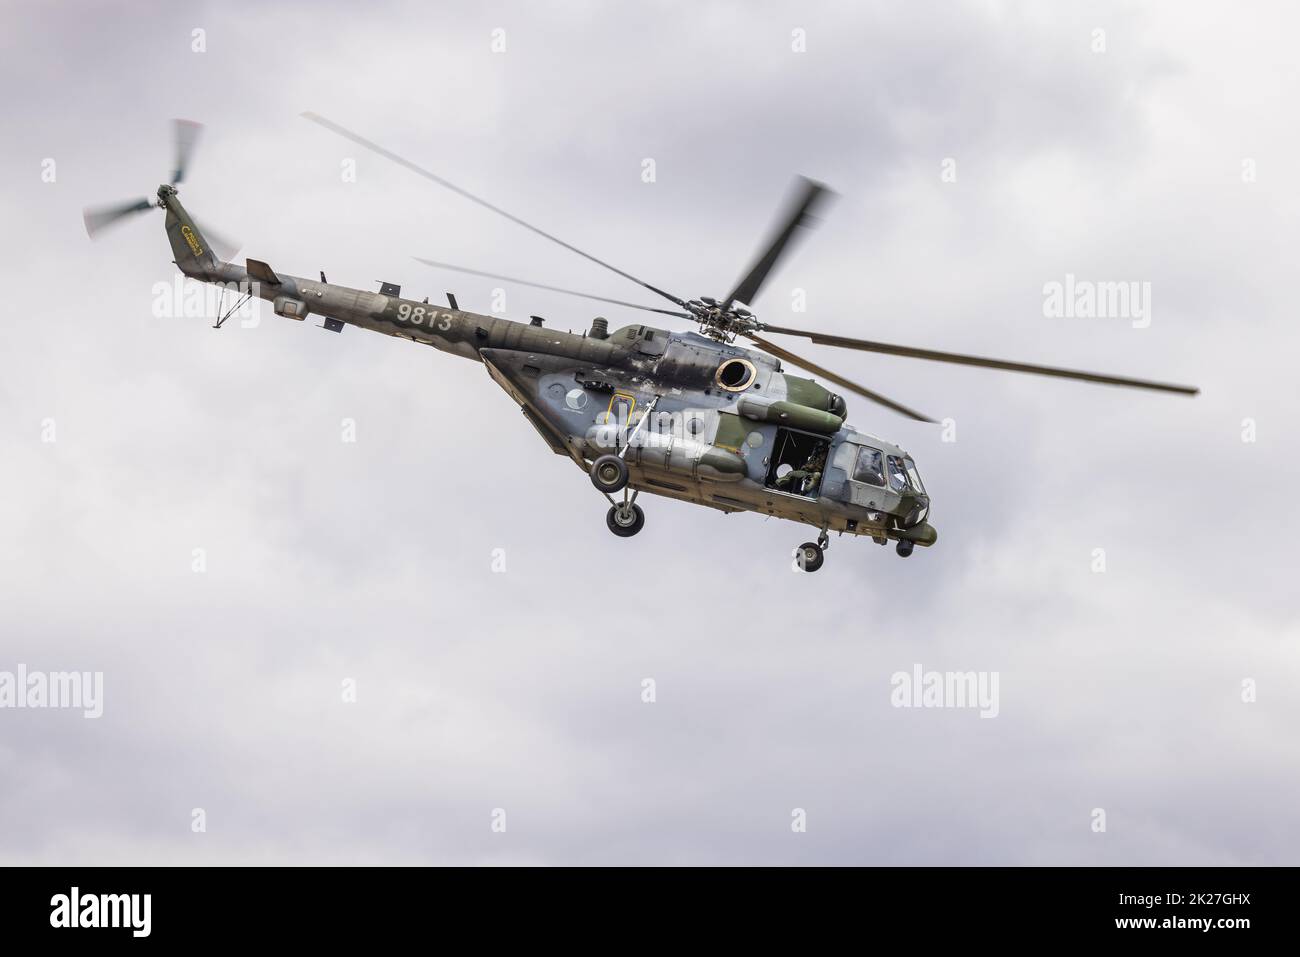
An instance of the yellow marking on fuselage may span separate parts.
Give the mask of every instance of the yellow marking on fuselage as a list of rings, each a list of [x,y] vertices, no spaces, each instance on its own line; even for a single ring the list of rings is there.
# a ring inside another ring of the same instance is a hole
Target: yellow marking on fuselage
[[[184,238],[194,254],[197,256],[203,254],[204,250],[198,241],[189,225],[183,225],[181,231]]]
[[[615,393],[612,397],[607,412],[612,420],[614,417],[613,413],[615,404],[621,399],[628,403],[627,418],[628,424],[631,424],[632,417],[636,404],[636,397],[624,393]]]

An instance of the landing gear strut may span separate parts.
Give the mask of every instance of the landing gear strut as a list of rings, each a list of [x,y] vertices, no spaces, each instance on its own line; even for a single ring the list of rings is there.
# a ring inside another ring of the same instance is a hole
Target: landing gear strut
[[[645,518],[643,510],[636,504],[637,491],[629,489],[629,470],[624,458],[637,435],[656,407],[660,397],[656,394],[642,414],[640,419],[617,454],[603,454],[596,458],[590,467],[589,474],[593,485],[604,495],[611,505],[606,517],[607,525],[612,533],[620,537],[633,537],[644,527]],[[613,500],[612,493],[623,491],[623,500],[621,504]]]

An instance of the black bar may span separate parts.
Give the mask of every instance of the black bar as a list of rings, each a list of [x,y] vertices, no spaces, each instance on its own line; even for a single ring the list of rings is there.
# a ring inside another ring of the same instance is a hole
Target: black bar
[[[448,946],[468,928],[482,943],[521,933],[536,946],[599,933],[611,945],[623,936],[670,945],[692,929],[724,933],[730,941],[768,942],[788,935],[794,943],[844,933],[863,944],[894,940],[926,948],[938,943],[1130,941],[1158,945],[1210,940],[1223,947],[1284,933],[1291,923],[1294,871],[1274,868],[842,868],[630,869],[288,868],[62,868],[6,869],[0,916],[7,942],[57,943],[75,934],[78,945],[136,941],[232,943],[279,940],[337,946],[342,943],[445,939]],[[103,913],[124,926],[72,928],[68,925],[74,886],[85,919]],[[98,895],[148,895],[148,936],[143,936],[144,897],[104,903]]]

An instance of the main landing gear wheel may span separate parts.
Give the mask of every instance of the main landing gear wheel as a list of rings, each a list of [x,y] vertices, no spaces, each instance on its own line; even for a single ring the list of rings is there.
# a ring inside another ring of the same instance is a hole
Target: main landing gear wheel
[[[645,519],[643,510],[633,502],[628,504],[612,506],[607,513],[607,524],[611,532],[620,537],[630,537],[635,535],[644,527]]]
[[[909,540],[899,540],[896,545],[896,553],[901,557],[906,558],[912,554],[914,547],[914,543]]]
[[[821,568],[824,562],[824,552],[822,547],[815,543],[809,542],[801,545],[796,553],[796,560],[804,572],[815,572]]]
[[[606,494],[610,494],[620,491],[627,485],[629,477],[628,468],[624,460],[616,455],[604,454],[595,459],[590,469],[590,477],[593,484],[598,490]]]

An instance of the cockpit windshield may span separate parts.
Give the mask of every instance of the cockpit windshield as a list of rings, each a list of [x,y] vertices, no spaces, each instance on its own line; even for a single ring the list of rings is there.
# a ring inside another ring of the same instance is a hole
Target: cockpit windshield
[[[901,492],[907,487],[908,481],[903,462],[898,456],[887,456],[889,487],[896,492]]]
[[[907,475],[911,484],[916,491],[924,493],[925,490],[921,480],[914,460],[909,456],[904,459]]]

